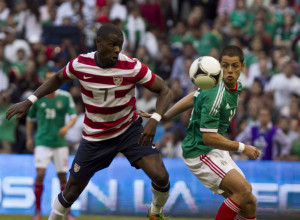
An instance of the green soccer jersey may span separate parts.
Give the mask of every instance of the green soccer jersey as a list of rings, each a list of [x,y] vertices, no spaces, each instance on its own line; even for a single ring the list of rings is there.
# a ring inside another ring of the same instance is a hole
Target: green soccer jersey
[[[35,136],[35,146],[43,146],[55,148],[60,147],[67,146],[66,138],[58,136],[59,129],[65,125],[65,115],[68,114],[71,116],[76,115],[75,105],[72,96],[68,92],[61,90],[56,90],[54,98],[43,97],[33,104],[29,111],[27,118],[30,120],[36,119],[37,123],[37,130]]]
[[[222,135],[224,135],[228,128],[232,118],[235,114],[238,102],[238,96],[242,89],[242,85],[239,81],[236,89],[232,90],[227,89],[223,81],[218,85],[218,86],[212,89],[208,90],[203,90],[199,89],[195,94],[193,100],[194,104],[194,108],[191,117],[187,130],[187,134],[182,144],[183,154],[183,158],[190,158],[205,154],[214,149],[211,147],[204,144],[202,137],[202,132],[217,132]]]

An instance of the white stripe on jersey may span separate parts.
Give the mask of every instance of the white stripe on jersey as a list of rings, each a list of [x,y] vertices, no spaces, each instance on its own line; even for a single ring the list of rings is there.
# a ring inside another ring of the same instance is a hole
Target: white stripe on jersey
[[[105,114],[94,113],[90,113],[86,111],[86,117],[87,117],[91,120],[97,122],[106,122],[115,121],[119,119],[121,114],[121,117],[126,115],[129,114],[132,109],[132,106],[128,106],[121,111],[116,113],[107,115]]]
[[[217,94],[214,102],[210,112],[209,114],[214,115],[214,117],[217,113],[217,109],[218,110],[222,101],[224,91],[225,91],[224,83],[222,81],[219,86],[218,92]]]

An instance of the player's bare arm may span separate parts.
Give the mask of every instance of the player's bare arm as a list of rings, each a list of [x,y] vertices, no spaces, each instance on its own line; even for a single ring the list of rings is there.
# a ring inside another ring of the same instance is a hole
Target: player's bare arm
[[[196,92],[192,92],[180,100],[175,104],[162,116],[162,120],[165,121],[167,121],[171,119],[177,115],[193,107],[193,97],[195,93]],[[140,110],[139,115],[143,117],[149,118],[153,115],[151,114]]]
[[[27,119],[26,122],[26,147],[28,151],[32,152],[33,150],[33,144],[34,146],[32,135],[32,131],[34,126],[34,122],[30,120]]]
[[[202,132],[204,144],[218,149],[230,151],[238,151],[239,147],[239,142],[229,140],[218,133],[214,132]],[[256,147],[249,145],[245,145],[244,151],[242,153],[246,155],[252,159],[256,159],[259,157],[260,153],[256,148]]]
[[[75,124],[77,117],[75,116],[73,117],[71,117],[69,123],[64,126],[59,130],[58,135],[58,136],[63,137],[64,137],[69,129]]]
[[[158,94],[156,105],[156,113],[160,115],[164,115],[168,107],[169,107],[173,100],[173,96],[171,91],[162,79],[162,78],[156,75],[154,83],[149,87],[149,90]],[[156,131],[156,127],[158,123],[158,121],[153,118],[150,118],[146,125],[144,127],[143,133],[139,139],[139,143],[145,146],[149,145],[153,140]]]
[[[70,79],[65,79],[63,76],[63,69],[59,71],[52,77],[44,83],[33,93],[38,99],[55,91],[64,83],[68,81],[70,81]],[[6,117],[8,120],[15,115],[18,115],[17,118],[18,119],[25,115],[28,111],[32,104],[33,103],[29,100],[27,99],[23,101],[15,104],[16,105],[11,106],[7,112]]]

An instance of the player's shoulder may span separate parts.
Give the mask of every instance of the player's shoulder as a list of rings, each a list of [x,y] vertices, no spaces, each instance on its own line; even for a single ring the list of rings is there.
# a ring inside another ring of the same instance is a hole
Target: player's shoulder
[[[78,55],[78,58],[84,57],[85,58],[90,58],[94,59],[96,51],[91,51],[93,52],[83,53]]]
[[[217,86],[211,89],[207,89],[207,90],[200,89],[200,94],[201,92],[202,96],[206,96],[212,98],[223,92],[224,92],[225,88],[225,86],[222,80]]]

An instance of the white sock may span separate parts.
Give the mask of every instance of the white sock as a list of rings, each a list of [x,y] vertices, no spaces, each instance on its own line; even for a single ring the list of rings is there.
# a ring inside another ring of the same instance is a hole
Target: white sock
[[[161,213],[162,212],[162,208],[165,204],[169,196],[169,189],[170,187],[169,182],[167,186],[163,187],[159,187],[152,183],[151,185],[151,189],[153,193],[152,201],[151,206],[151,214],[156,215]]]
[[[64,216],[65,216],[69,209],[70,208],[65,208],[59,201],[57,196],[56,198],[53,205],[51,213],[48,219],[49,220],[62,220]]]

